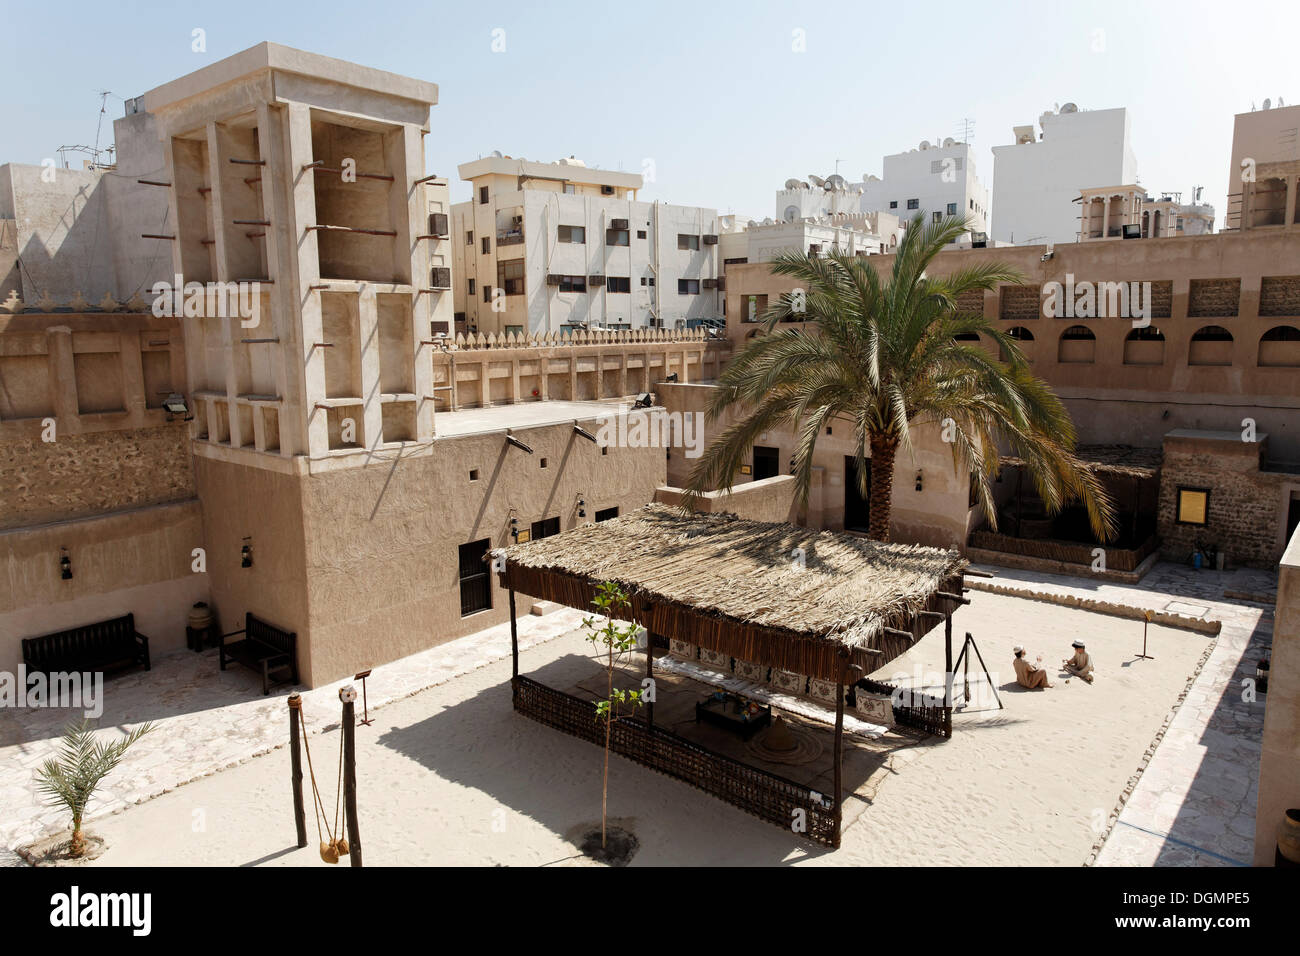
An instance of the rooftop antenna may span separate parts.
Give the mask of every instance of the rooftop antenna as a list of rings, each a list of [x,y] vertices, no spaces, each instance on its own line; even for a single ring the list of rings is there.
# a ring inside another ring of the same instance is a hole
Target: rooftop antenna
[[[970,118],[963,118],[960,125],[961,135],[961,142],[968,145],[972,145],[973,136],[975,125],[975,121]]]

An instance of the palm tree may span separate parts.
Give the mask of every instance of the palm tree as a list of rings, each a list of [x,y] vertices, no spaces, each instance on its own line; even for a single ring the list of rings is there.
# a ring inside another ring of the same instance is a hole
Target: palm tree
[[[152,729],[152,723],[147,722],[137,727],[125,737],[112,743],[97,742],[90,722],[86,719],[68,725],[63,738],[59,760],[47,760],[37,772],[38,789],[49,797],[49,804],[66,808],[72,817],[71,857],[84,855],[86,844],[82,829],[83,816],[90,800],[102,779],[115,768],[129,747]]]
[[[832,421],[851,422],[860,492],[869,502],[869,537],[889,541],[893,469],[899,448],[911,449],[912,429],[923,424],[938,424],[958,463],[965,463],[974,475],[978,498],[994,530],[998,523],[990,482],[997,475],[999,439],[1023,459],[1050,513],[1075,499],[1084,502],[1094,532],[1101,541],[1114,537],[1114,511],[1101,483],[1074,455],[1075,429],[1061,401],[1032,373],[1017,343],[981,315],[958,310],[961,294],[1022,280],[1013,269],[1000,263],[973,264],[943,277],[929,277],[925,270],[937,254],[970,227],[962,218],[950,217],[926,224],[922,212],[911,221],[897,250],[891,274],[883,279],[867,258],[835,252],[827,256],[782,253],[771,263],[772,272],[798,280],[799,287],[765,312],[763,329],[725,369],[706,412],[712,422],[733,411],[737,420],[718,435],[698,461],[687,484],[684,506],[705,490],[729,488],[759,434],[780,426],[792,426],[798,438],[792,465],[800,508],[807,506],[816,442]],[[985,335],[1002,350],[999,361],[972,339]],[[781,321],[804,321],[808,328],[776,328]]]

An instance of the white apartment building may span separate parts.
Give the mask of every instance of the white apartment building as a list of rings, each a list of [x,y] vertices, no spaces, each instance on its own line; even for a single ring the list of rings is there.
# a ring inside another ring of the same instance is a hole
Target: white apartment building
[[[761,222],[750,221],[744,226],[725,216],[719,246],[725,270],[726,265],[770,261],[779,253],[792,250],[806,254],[837,251],[851,255],[872,255],[890,251],[897,243],[900,233],[897,217],[882,213],[867,215],[859,213],[854,215],[840,214],[824,217],[799,219],[792,221],[766,219]]]
[[[804,218],[821,219],[843,214],[887,212],[905,223],[919,212],[924,212],[928,220],[948,215],[966,217],[972,221],[972,233],[988,233],[988,191],[976,175],[973,149],[969,145],[949,139],[939,146],[923,141],[918,148],[884,157],[883,178],[865,173],[861,183],[850,183],[837,173],[826,177],[809,176],[808,180],[790,179],[777,191],[775,206],[777,218],[788,222]],[[960,237],[959,242],[971,241],[969,232]]]
[[[1036,139],[1032,125],[1014,127],[1015,144],[994,147],[993,239],[1019,245],[1075,242],[1080,231],[1080,207],[1075,201],[1083,190],[1119,184],[1137,184],[1136,158],[1132,148],[1129,116],[1125,108],[1086,111],[1069,102],[1056,111],[1045,112],[1039,119],[1041,133]]]
[[[989,192],[977,175],[974,150],[970,145],[949,138],[936,145],[923,140],[916,149],[884,157],[882,178],[866,175],[862,184],[860,208],[864,212],[884,211],[907,222],[919,212],[925,212],[928,221],[947,216],[962,216],[971,221],[971,230],[959,238],[958,242],[971,241],[971,233],[989,233]]]
[[[818,219],[839,214],[853,214],[861,211],[861,188],[847,183],[844,177],[835,174],[824,179],[814,175],[805,180],[793,178],[787,180],[783,188],[776,193],[776,219],[791,222],[801,219]]]
[[[723,299],[719,289],[719,221],[716,210],[636,200],[642,181],[641,175],[590,168],[575,158],[548,163],[495,155],[458,166],[460,176],[473,186],[472,200],[452,206],[453,286],[457,329],[482,333],[544,333],[579,327],[594,329],[673,328],[722,317]]]

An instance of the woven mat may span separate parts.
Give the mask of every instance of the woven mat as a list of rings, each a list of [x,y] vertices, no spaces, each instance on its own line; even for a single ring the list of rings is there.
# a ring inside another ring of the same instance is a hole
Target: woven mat
[[[711,685],[819,723],[834,725],[835,713],[833,709],[821,706],[809,700],[775,691],[770,686],[753,682],[694,663],[666,656],[657,658],[653,664],[656,671],[663,671]],[[879,739],[888,729],[865,721],[850,714],[846,709],[844,716],[844,733],[868,739]]]

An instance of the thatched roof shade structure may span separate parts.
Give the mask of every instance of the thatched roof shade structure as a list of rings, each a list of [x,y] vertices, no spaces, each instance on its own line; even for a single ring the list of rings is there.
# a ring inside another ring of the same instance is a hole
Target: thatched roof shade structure
[[[620,517],[505,549],[497,566],[503,587],[589,611],[596,587],[605,580],[618,582],[631,597],[633,618],[653,633],[673,637],[739,658],[835,682],[844,681],[847,667],[855,664],[868,674],[900,654],[942,619],[955,605],[940,592],[960,595],[965,561],[956,552],[911,545],[891,544],[785,524],[744,520],[728,514],[684,514],[676,508],[652,504]]]
[[[1100,475],[1114,475],[1135,478],[1153,478],[1158,473],[1162,462],[1162,449],[1114,444],[1078,445],[1073,454],[1090,469]],[[1014,456],[1001,456],[999,462],[1001,466],[1025,467],[1024,459]]]

